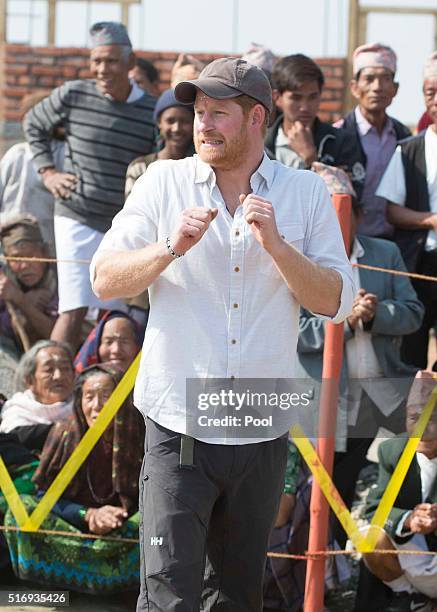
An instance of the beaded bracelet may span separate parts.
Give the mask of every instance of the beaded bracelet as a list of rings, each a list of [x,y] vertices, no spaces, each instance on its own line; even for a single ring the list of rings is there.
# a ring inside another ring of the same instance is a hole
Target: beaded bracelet
[[[170,242],[170,238],[168,236],[166,239],[166,246],[169,252],[172,256],[172,257],[176,259],[181,257],[185,254],[177,254],[173,249]]]

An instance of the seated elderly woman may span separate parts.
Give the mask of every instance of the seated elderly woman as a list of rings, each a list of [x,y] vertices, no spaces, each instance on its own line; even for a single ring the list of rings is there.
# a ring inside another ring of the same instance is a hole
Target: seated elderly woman
[[[44,262],[18,261],[9,260],[0,272],[0,336],[3,344],[7,343],[9,347],[19,355],[30,348],[37,340],[49,338],[58,314],[58,303],[56,273],[54,268],[49,264]],[[0,238],[4,255],[8,257],[34,257],[45,258],[48,254],[37,220],[33,216],[21,214],[10,218],[0,226]]]
[[[116,592],[135,588],[139,579],[139,551],[134,542],[94,539],[74,538],[75,533],[88,532],[101,536],[115,530],[111,535],[137,539],[139,516],[137,511],[138,493],[138,482],[143,453],[144,420],[128,398],[84,462],[43,524],[43,529],[71,532],[72,536],[47,536],[6,532],[14,572],[20,578],[92,593]],[[85,370],[79,375],[76,388],[73,413],[70,418],[56,424],[51,431],[42,452],[40,464],[33,479],[43,493],[48,488],[60,472],[86,432],[93,424],[117,385],[121,375],[105,364],[97,364]],[[31,496],[22,496],[28,512],[33,510],[37,502]],[[15,524],[12,515],[8,511],[5,524]]]
[[[4,404],[1,412],[0,433],[14,433],[20,442],[29,449],[40,451],[53,424],[61,419],[67,418],[72,412],[73,399],[74,373],[71,356],[67,346],[52,340],[40,340],[21,358],[16,375],[16,385],[19,390]]]
[[[430,399],[434,404],[434,408],[405,478],[383,529],[378,528],[376,550],[393,550],[399,553],[390,555],[373,553],[364,555],[365,562],[369,570],[388,587],[388,601],[383,609],[392,612],[400,612],[407,610],[434,611],[437,598],[437,556],[420,555],[420,551],[437,553],[437,381],[431,372],[419,371],[414,381],[407,401],[406,432],[381,443],[378,449],[379,468],[378,483],[370,492],[367,500],[366,515],[370,520],[378,506],[402,454],[413,431]],[[368,610],[370,606],[361,601],[359,592],[356,610]],[[403,555],[402,550],[416,551],[417,555]]]
[[[106,311],[95,328],[91,331],[73,362],[77,373],[81,372],[86,368],[97,363],[105,362],[118,371],[124,373],[128,368],[141,348],[145,330],[129,315],[120,311]]]

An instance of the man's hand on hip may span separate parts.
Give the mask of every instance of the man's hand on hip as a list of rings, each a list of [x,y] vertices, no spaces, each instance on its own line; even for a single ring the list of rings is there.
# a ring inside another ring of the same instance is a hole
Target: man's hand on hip
[[[240,194],[240,201],[243,206],[244,214],[245,218],[257,240],[265,250],[271,254],[274,249],[283,242],[277,228],[274,210],[272,204],[260,196],[252,194],[246,195]]]
[[[199,242],[207,230],[210,224],[218,214],[218,208],[211,209],[206,207],[195,207],[193,208],[185,209],[182,213],[177,227],[170,238],[171,245],[175,253],[182,255]]]
[[[53,168],[46,168],[41,174],[44,185],[49,192],[56,198],[60,198],[65,199],[69,198],[76,185],[77,179],[74,174],[60,172]]]

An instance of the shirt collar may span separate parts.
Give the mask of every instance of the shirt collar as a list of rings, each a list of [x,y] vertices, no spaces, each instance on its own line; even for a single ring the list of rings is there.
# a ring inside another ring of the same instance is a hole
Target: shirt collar
[[[208,181],[211,175],[214,174],[212,167],[208,163],[203,162],[199,155],[195,154],[193,157],[195,161],[195,183],[200,183]]]
[[[254,187],[254,183],[258,176],[265,181],[268,189],[270,189],[274,178],[274,164],[272,160],[270,160],[265,151],[262,160],[260,164],[250,179],[251,186]],[[196,162],[195,171],[195,183],[200,183],[208,181],[210,177],[214,174],[213,168],[208,164],[202,161],[200,157],[196,154],[194,158]]]
[[[354,240],[351,254],[350,259],[354,261],[364,256],[365,252],[363,245],[361,243],[357,237],[355,237]]]
[[[126,101],[128,103],[132,103],[144,96],[144,92],[133,79],[129,79],[132,86],[130,93]]]
[[[131,103],[135,102],[143,96],[144,92],[133,79],[129,79],[131,85],[131,89],[127,99],[126,98],[125,103]],[[113,96],[105,92],[104,97],[112,101],[114,100]]]
[[[437,466],[437,457],[432,459],[429,459],[426,455],[422,454],[424,453],[416,452],[416,457],[418,461],[421,468],[425,466],[428,466],[433,465]]]
[[[253,179],[259,174],[265,181],[268,189],[270,189],[273,181],[275,169],[273,161],[269,158],[265,152],[264,153],[261,163],[251,178],[251,185]]]
[[[363,115],[358,105],[355,109],[355,116],[359,133],[363,136],[367,135],[369,131],[374,130],[375,132],[375,128],[368,121]],[[382,133],[395,133],[393,122],[389,116],[388,116]]]
[[[283,126],[280,126],[277,133],[276,142],[276,146],[285,146],[289,147],[289,142],[287,137],[282,127]]]

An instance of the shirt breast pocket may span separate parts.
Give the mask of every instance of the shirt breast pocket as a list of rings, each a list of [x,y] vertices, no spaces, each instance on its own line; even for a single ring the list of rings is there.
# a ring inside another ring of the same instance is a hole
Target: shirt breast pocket
[[[278,226],[278,230],[281,238],[285,239],[287,243],[291,244],[291,245],[302,253],[303,252],[304,238],[304,229],[301,224],[291,224],[287,225],[282,225]]]
[[[283,239],[301,253],[303,253],[304,241],[304,229],[301,224],[278,224],[278,231],[282,239]],[[267,257],[262,259],[267,259],[267,265],[260,265],[260,271],[270,276],[282,278],[280,273],[272,257],[268,254],[264,252]]]

